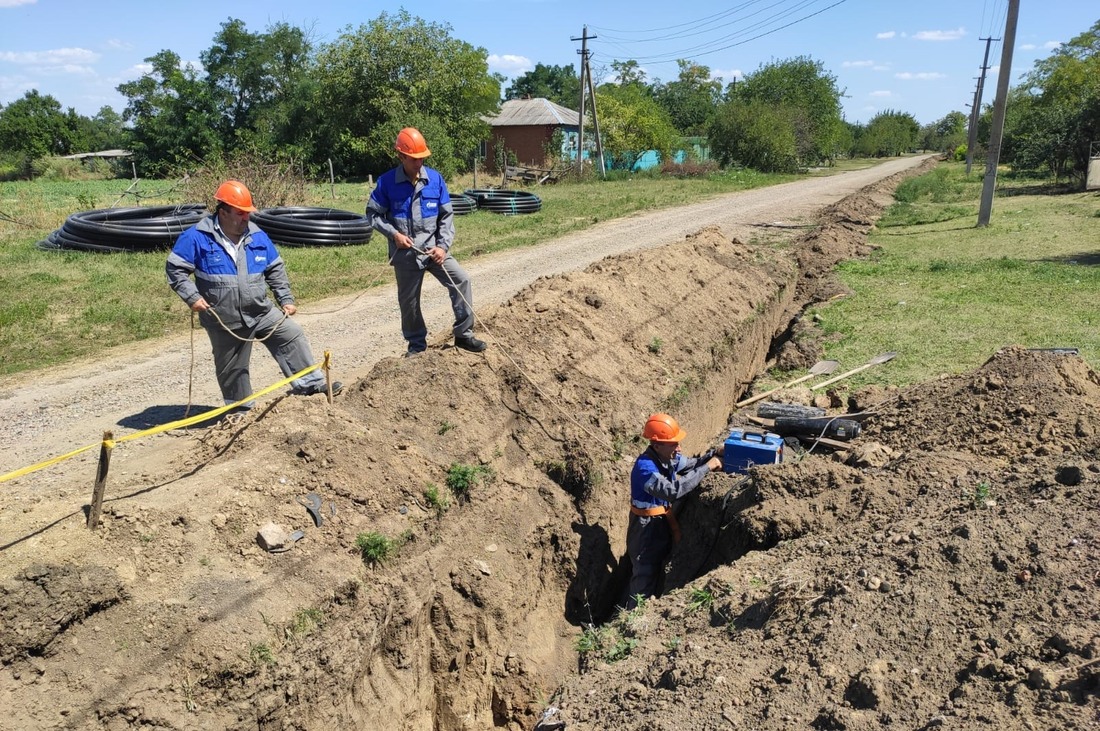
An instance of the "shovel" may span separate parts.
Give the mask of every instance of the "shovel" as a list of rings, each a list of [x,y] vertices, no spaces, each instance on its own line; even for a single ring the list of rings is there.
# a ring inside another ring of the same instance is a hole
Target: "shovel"
[[[839,365],[838,361],[830,360],[821,361],[812,366],[808,373],[787,383],[765,392],[753,396],[749,398],[736,403],[734,407],[739,408],[757,402],[776,392],[795,385],[818,375],[828,374],[834,371]]]
[[[811,390],[818,390],[866,369],[878,364],[885,363],[897,356],[897,352],[889,351],[876,356],[866,363],[860,366],[820,383],[811,386]]]

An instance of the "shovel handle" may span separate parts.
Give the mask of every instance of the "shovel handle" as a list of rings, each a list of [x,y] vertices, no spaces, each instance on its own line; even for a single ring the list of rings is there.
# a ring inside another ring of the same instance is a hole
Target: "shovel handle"
[[[785,389],[812,378],[816,374],[810,373],[795,379],[782,385],[738,402],[735,405],[736,409],[752,404],[765,398],[778,391]]]

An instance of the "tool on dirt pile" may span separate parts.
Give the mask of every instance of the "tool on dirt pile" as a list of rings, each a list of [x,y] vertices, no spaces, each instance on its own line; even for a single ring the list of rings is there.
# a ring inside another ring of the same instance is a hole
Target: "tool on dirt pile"
[[[879,364],[887,362],[895,357],[897,353],[892,351],[888,351],[873,358],[865,364],[820,383],[811,386],[811,390],[818,390],[823,388],[873,366]]]
[[[839,365],[838,361],[830,360],[817,362],[804,376],[795,379],[775,388],[736,403],[734,407],[739,408],[757,402],[776,392],[793,386],[818,375],[828,374],[834,371]]]

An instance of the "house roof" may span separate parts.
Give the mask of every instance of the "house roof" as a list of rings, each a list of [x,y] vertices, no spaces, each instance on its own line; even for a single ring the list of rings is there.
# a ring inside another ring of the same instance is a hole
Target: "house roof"
[[[500,112],[496,115],[482,117],[492,127],[507,126],[578,126],[579,120],[578,112],[564,107],[544,98],[532,98],[528,99],[513,99],[503,102]]]
[[[81,159],[93,157],[106,158],[111,158],[126,157],[132,155],[130,151],[118,149],[114,149],[97,152],[79,153],[63,156],[63,159]]]

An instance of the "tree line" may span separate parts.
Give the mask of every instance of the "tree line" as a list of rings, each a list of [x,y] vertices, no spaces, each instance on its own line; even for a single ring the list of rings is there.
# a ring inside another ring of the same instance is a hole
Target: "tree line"
[[[505,77],[488,72],[488,51],[453,37],[450,25],[427,21],[402,10],[344,30],[334,42],[316,45],[305,30],[281,22],[255,33],[233,17],[222,23],[197,67],[183,63],[177,53],[167,49],[146,60],[152,70],[117,88],[127,101],[121,114],[106,106],[90,119],[33,90],[0,110],[0,172],[33,175],[34,161],[47,156],[114,148],[129,149],[144,176],[166,175],[211,157],[244,152],[266,159],[292,160],[316,175],[331,160],[342,178],[361,178],[392,166],[392,140],[402,126],[418,126],[432,143],[433,165],[447,176],[470,168],[479,142],[489,136],[483,117],[498,110],[501,98],[544,97],[575,110],[580,102],[579,74],[573,66],[538,65],[503,89]],[[885,109],[863,125],[845,121],[840,104],[845,92],[821,62],[802,56],[770,62],[728,84],[712,76],[709,66],[681,59],[675,80],[650,79],[635,60],[617,61],[601,71],[595,95],[605,156],[614,166],[629,167],[640,152],[653,149],[666,160],[690,137],[706,138],[713,156],[721,165],[741,165],[774,172],[790,172],[852,156],[894,156],[917,148],[965,155],[967,117],[956,110],[923,128],[909,112]],[[1057,177],[1084,175],[1089,143],[1100,138],[1100,22],[1039,62],[1010,95],[1001,160],[1018,168],[1043,171]],[[988,140],[990,107],[979,117],[978,142]]]

